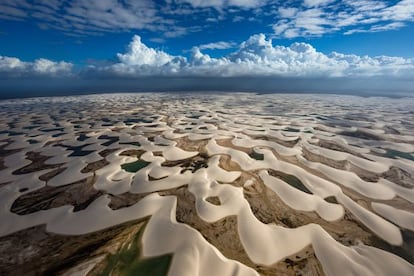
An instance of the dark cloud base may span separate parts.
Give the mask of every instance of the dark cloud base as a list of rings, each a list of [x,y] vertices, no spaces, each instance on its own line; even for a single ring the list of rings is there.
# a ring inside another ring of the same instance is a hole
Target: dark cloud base
[[[214,77],[181,77],[177,78],[167,77],[146,77],[148,78],[120,79],[104,79],[88,80],[76,78],[54,79],[45,80],[41,79],[3,79],[0,83],[0,99],[46,96],[56,96],[103,93],[140,92],[242,92],[269,93],[315,93],[348,94],[363,96],[386,96],[391,97],[414,96],[414,90],[408,87],[414,87],[414,80],[407,79],[365,78],[305,78],[245,77],[218,78]]]

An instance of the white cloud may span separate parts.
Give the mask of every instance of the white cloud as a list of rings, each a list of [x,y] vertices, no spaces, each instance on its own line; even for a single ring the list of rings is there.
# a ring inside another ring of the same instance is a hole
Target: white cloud
[[[327,0],[297,0],[283,1],[261,0],[168,0],[164,1],[144,0],[77,0],[69,1],[47,0],[2,0],[0,4],[0,19],[13,20],[25,20],[33,17],[36,23],[42,28],[48,28],[55,29],[72,36],[79,36],[98,35],[108,32],[140,31],[144,30],[154,33],[159,37],[172,38],[203,30],[230,18],[235,23],[242,21],[255,21],[267,24],[262,27],[267,28],[268,21],[272,20],[274,33],[278,36],[288,38],[321,36],[328,33],[338,32],[349,34],[360,32],[376,32],[400,28],[414,22],[414,0],[387,1],[383,0],[345,0],[341,1]]]
[[[33,62],[28,62],[22,61],[18,58],[14,57],[0,56],[0,77],[16,77],[39,76],[66,76],[70,75],[72,70],[73,64],[67,62],[61,61],[57,62],[42,58],[38,59]]]
[[[371,26],[369,29],[352,29],[343,33],[346,35],[350,35],[354,33],[361,33],[376,32],[392,30],[398,29],[405,26],[405,24],[400,22],[395,22],[384,25],[375,25]]]
[[[0,72],[16,70],[21,70],[25,68],[26,64],[19,59],[14,57],[0,56]]]
[[[375,57],[352,55],[334,52],[327,54],[320,52],[310,44],[296,42],[288,46],[273,45],[272,40],[267,38],[264,34],[256,34],[240,44],[235,51],[220,57],[212,57],[202,52],[200,47],[193,47],[190,57],[175,56],[160,50],[146,46],[138,35],[134,36],[127,49],[126,53],[117,53],[118,62],[114,64],[97,64],[84,69],[80,75],[87,78],[92,76],[137,78],[147,76],[158,77],[162,76],[173,77],[239,77],[247,76],[256,77],[269,76],[273,77],[320,78],[349,77],[393,77],[414,78],[414,58],[408,59],[400,57],[379,56]],[[73,64],[62,61],[58,62],[42,58],[36,60],[32,62],[26,62],[14,57],[0,56],[0,78],[47,76],[45,77],[75,76],[72,70]],[[206,45],[202,48],[207,49],[229,46],[224,42],[217,42]]]
[[[201,52],[199,47],[193,48],[190,58],[169,55],[163,51],[153,49],[144,45],[138,36],[134,36],[126,54],[118,54],[119,62],[113,65],[97,69],[98,72],[103,72],[120,76],[138,77],[143,76],[206,76],[219,77],[242,76],[313,77],[365,77],[382,76],[405,77],[414,75],[414,59],[406,59],[399,57],[392,57],[382,56],[376,57],[349,55],[334,52],[328,55],[317,51],[312,45],[305,43],[294,43],[288,47],[282,46],[273,46],[272,41],[262,34],[257,34],[240,44],[237,50],[220,58],[214,58]]]
[[[135,1],[129,0],[125,1],[109,0],[76,0],[71,2],[69,6],[66,10],[67,14],[78,17],[83,26],[87,29],[89,25],[99,28],[104,29],[122,28],[127,29],[142,29],[153,23],[154,21],[159,19],[156,15],[157,13],[155,5],[152,1],[146,0]]]
[[[22,10],[12,6],[2,5],[4,4],[0,3],[0,16],[4,17],[4,19],[12,19],[19,20],[26,17],[27,16],[26,12],[25,12]],[[9,18],[6,18],[7,17]]]
[[[206,44],[199,45],[198,47],[200,50],[209,49],[220,49],[218,50],[234,48],[235,46],[235,44],[231,42],[220,41],[218,42],[214,42]]]
[[[192,5],[194,7],[212,7],[220,9],[226,7],[231,7],[252,8],[259,7],[264,5],[269,1],[265,0],[177,0],[174,2],[183,3],[188,3]]]
[[[166,0],[161,3],[153,0],[77,0],[69,1],[46,0],[1,0],[0,5],[0,18],[8,20],[23,20],[35,17],[37,24],[44,28],[56,29],[73,36],[98,35],[107,32],[122,32],[130,30],[146,30],[159,33],[168,38],[182,36],[192,32],[199,31],[205,27],[201,21],[196,25],[183,24],[187,19],[199,16],[205,20],[209,18],[217,22],[226,18],[227,13],[238,12],[242,9],[251,10],[266,5],[270,0]]]
[[[63,62],[65,61],[55,62],[47,59],[41,58],[36,60],[35,59],[34,63],[29,63],[29,68],[30,66],[32,71],[41,74],[52,75],[65,74],[69,73],[71,70],[73,65],[71,63]]]
[[[134,66],[137,65],[144,65],[161,66],[171,61],[174,58],[162,51],[156,50],[148,47],[141,42],[141,36],[135,35],[132,40],[128,47],[128,51],[126,54],[122,54],[118,53],[117,56],[121,63]]]
[[[414,1],[412,0],[403,0],[392,6],[390,6],[381,11],[381,16],[386,20],[391,20],[410,21],[414,21]]]
[[[293,7],[280,7],[278,10],[279,13],[282,18],[290,18],[296,15],[298,9]]]
[[[243,21],[246,19],[242,16],[237,15],[233,17],[232,20],[232,21],[236,23],[239,22]]]
[[[200,30],[200,27],[196,26],[185,27],[177,26],[172,26],[167,29],[168,30],[163,31],[163,36],[167,38],[171,38],[183,36],[189,33],[196,32]]]
[[[308,7],[322,6],[334,1],[335,0],[304,0],[304,5]]]
[[[138,0],[140,1],[128,0],[123,1],[115,0],[77,0],[69,1],[45,0],[30,1],[20,0],[13,1],[9,0],[3,0],[0,4],[0,17],[11,19],[22,19],[30,17],[36,18],[43,27],[65,31],[72,34],[85,35],[94,35],[106,32],[116,32],[128,30],[143,30],[141,29],[153,30],[163,28],[168,21],[161,18],[153,0]]]
[[[160,44],[162,44],[166,43],[166,39],[159,37],[153,37],[155,38],[150,38],[149,41]]]
[[[273,25],[273,29],[276,35],[287,38],[321,36],[325,34],[339,31],[349,35],[350,34],[360,32],[375,32],[399,29],[403,27],[408,23],[414,22],[414,0],[404,0],[392,3],[390,1],[352,0],[337,1],[329,0],[304,0],[303,5],[298,5],[294,2],[295,8],[291,8],[292,2],[288,2],[277,10],[279,17]]]
[[[104,67],[94,67],[89,69],[92,71],[113,73],[119,76],[139,76],[162,75],[166,75],[177,74],[185,62],[186,64],[186,59],[182,57],[178,57],[167,54],[163,51],[154,49],[146,46],[141,40],[140,36],[135,35],[128,47],[126,54],[118,53],[117,56],[120,62],[113,65]]]

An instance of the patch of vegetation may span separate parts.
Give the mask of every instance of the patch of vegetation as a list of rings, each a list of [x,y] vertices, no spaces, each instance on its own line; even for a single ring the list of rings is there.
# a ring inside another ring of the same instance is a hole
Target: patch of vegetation
[[[219,197],[215,196],[211,197],[206,198],[206,201],[214,205],[220,206],[221,205],[221,201],[220,201]]]
[[[173,255],[169,254],[150,258],[143,258],[142,255],[141,241],[145,225],[144,225],[135,235],[130,243],[126,244],[115,254],[108,257],[106,267],[97,275],[106,276],[112,275],[129,276],[144,276],[148,275],[161,276],[167,275],[172,259]]]
[[[162,166],[170,167],[174,167],[179,166],[182,168],[181,173],[185,173],[186,171],[190,171],[193,173],[199,170],[200,169],[209,167],[208,166],[208,155],[202,154],[198,154],[200,155],[195,156],[192,158],[183,160],[171,161],[163,161]]]

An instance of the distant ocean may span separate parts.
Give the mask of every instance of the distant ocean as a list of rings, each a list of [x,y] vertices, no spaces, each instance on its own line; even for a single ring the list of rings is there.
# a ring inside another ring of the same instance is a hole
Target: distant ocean
[[[217,91],[219,90],[211,91],[198,90],[194,91],[176,90],[172,91],[164,90],[166,91],[126,91],[118,92],[98,91],[94,92],[88,91],[77,91],[73,92],[65,91],[52,91],[30,92],[0,92],[0,100],[27,98],[46,97],[76,96],[86,95],[107,94],[139,93],[160,94],[183,94],[202,95],[229,94],[238,92],[243,93],[262,95],[275,94],[290,94],[295,95],[299,94],[331,95],[349,95],[363,97],[375,97],[398,98],[406,98],[404,97],[412,98],[414,97],[414,93],[402,92],[393,92],[391,93],[375,91],[364,91],[360,92],[356,91],[334,91],[336,90],[319,92],[283,92],[261,91],[260,92],[254,91]]]

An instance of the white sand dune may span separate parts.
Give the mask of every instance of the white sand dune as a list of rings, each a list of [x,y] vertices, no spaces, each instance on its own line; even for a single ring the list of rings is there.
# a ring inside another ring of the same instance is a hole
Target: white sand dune
[[[378,213],[378,214],[396,224],[401,227],[409,230],[414,231],[414,214],[410,212],[405,210],[401,210],[388,205],[376,202],[372,202],[371,205],[374,211]]]
[[[296,210],[301,211],[315,211],[324,219],[328,221],[333,221],[342,218],[344,214],[344,210],[341,205],[333,204],[329,203],[322,198],[318,196],[308,194],[290,186],[290,185],[279,179],[268,175],[267,171],[261,171],[259,175],[263,180],[265,185],[266,185],[272,190],[290,207]]]
[[[143,255],[149,257],[174,253],[169,275],[259,275],[253,268],[225,256],[196,229],[176,220],[177,196],[161,196],[162,192],[184,187],[194,196],[196,215],[207,224],[216,223],[230,216],[236,216],[238,236],[245,253],[254,265],[271,267],[311,246],[326,275],[414,275],[414,266],[396,255],[359,242],[352,246],[346,246],[336,239],[321,225],[310,223],[292,229],[275,223],[264,223],[257,218],[245,196],[246,189],[255,189],[258,181],[276,195],[286,207],[305,214],[311,213],[329,223],[340,223],[346,213],[366,227],[368,232],[395,246],[401,246],[404,242],[400,229],[414,230],[414,213],[374,200],[390,200],[398,197],[407,205],[414,203],[414,189],[387,175],[391,167],[399,168],[407,179],[414,170],[414,163],[408,155],[414,151],[412,130],[398,110],[406,110],[411,102],[394,100],[392,105],[381,106],[381,101],[374,98],[372,102],[352,97],[332,97],[330,102],[318,96],[267,95],[259,96],[241,94],[216,96],[215,100],[208,97],[185,98],[166,96],[162,109],[158,104],[158,95],[121,94],[65,98],[22,100],[27,111],[15,111],[13,107],[16,103],[10,103],[8,117],[5,111],[0,111],[2,127],[13,120],[19,122],[12,132],[0,133],[3,167],[0,171],[0,236],[4,236],[42,224],[46,225],[46,231],[63,235],[81,235],[98,231],[130,221],[150,218],[142,237]],[[93,200],[85,209],[75,212],[71,204],[19,215],[11,211],[13,203],[21,196],[46,187],[60,187],[87,179],[93,179],[93,188],[105,194]],[[126,194],[149,194],[132,205],[115,210],[110,208],[111,199],[108,194],[116,196]],[[53,119],[48,114],[59,116],[59,107],[36,111],[29,108],[40,103],[60,103],[73,107],[73,112]],[[307,193],[271,174],[273,170],[294,176],[311,192]],[[375,122],[370,124],[356,117],[340,107],[346,103]],[[108,163],[88,173],[82,173],[85,166],[104,160]],[[144,162],[136,172],[123,169],[123,164]],[[230,158],[233,171],[229,171],[220,165],[223,155]],[[46,181],[39,179],[57,168],[67,168]],[[304,149],[321,158],[324,163],[307,160]],[[253,150],[264,159],[256,160],[237,147]],[[365,173],[376,176],[378,180],[372,183],[360,177]],[[34,152],[47,157],[34,162],[28,158]],[[362,206],[354,197],[365,199],[370,205]],[[89,103],[94,105],[101,115],[92,114]],[[387,150],[398,151],[396,157],[387,156]],[[332,148],[317,145],[321,141],[328,141]],[[343,167],[329,166],[329,161],[341,163]],[[326,197],[334,197],[339,204],[327,202]],[[146,103],[145,108],[137,105],[137,98]],[[216,197],[220,204],[213,204],[207,199]],[[347,132],[364,132],[355,138]],[[319,115],[313,113],[309,106],[320,111]],[[41,127],[28,128],[37,121]],[[74,152],[73,147],[83,148],[81,152]],[[134,157],[136,150],[144,154]],[[366,110],[377,111],[375,116]],[[32,118],[30,111],[39,116]],[[122,152],[132,152],[126,157]],[[136,114],[149,113],[141,117]],[[373,136],[378,140],[366,139]],[[360,170],[356,173],[349,168]]]

